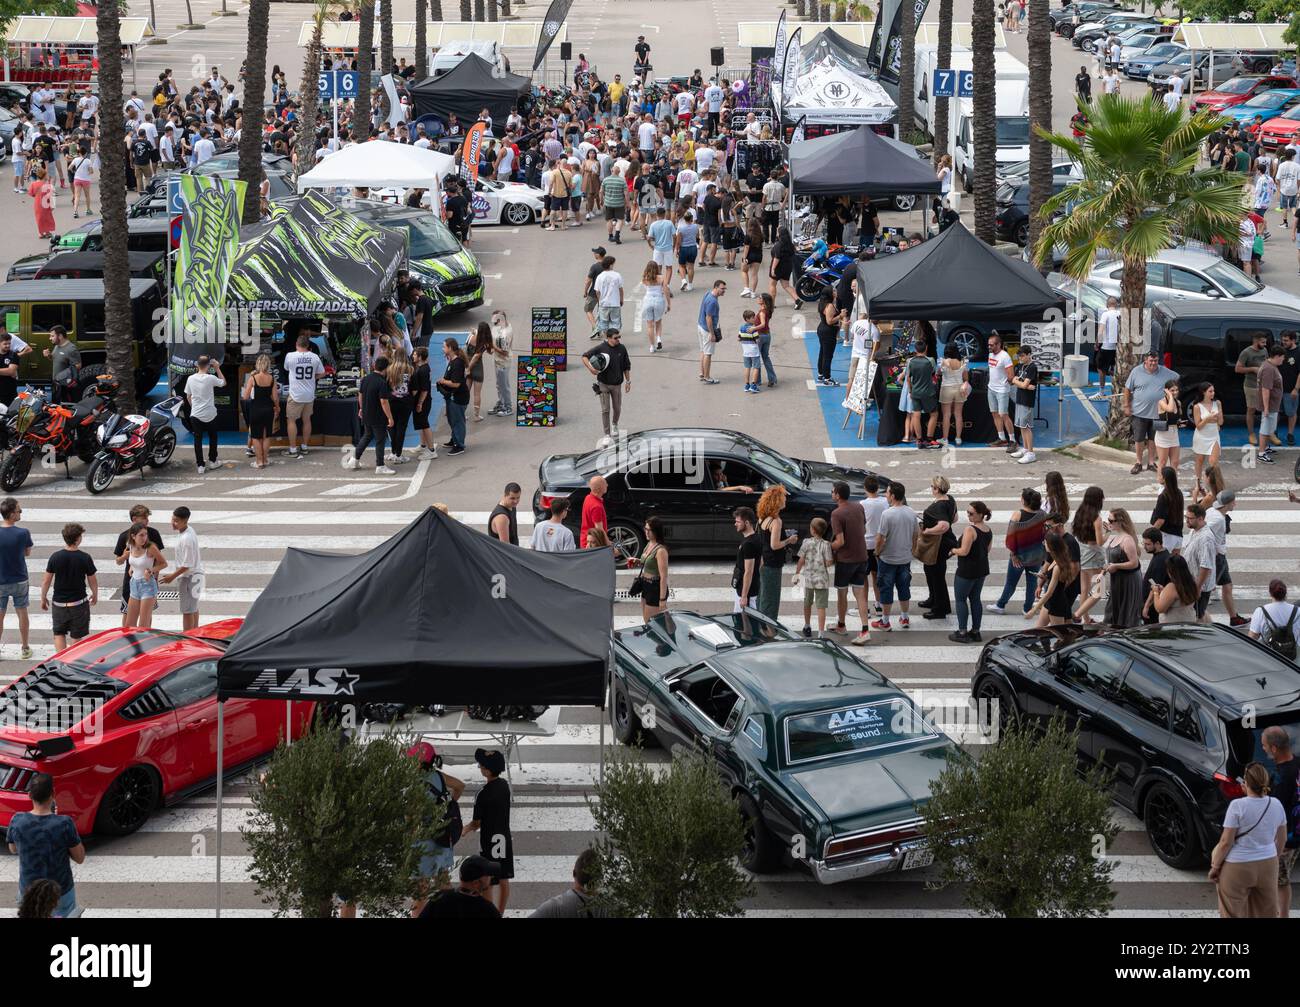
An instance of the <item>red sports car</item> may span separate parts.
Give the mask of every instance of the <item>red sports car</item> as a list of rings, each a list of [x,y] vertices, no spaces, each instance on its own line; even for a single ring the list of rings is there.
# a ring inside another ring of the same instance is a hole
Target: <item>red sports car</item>
[[[115,629],[95,634],[46,660],[0,692],[0,828],[7,828],[13,814],[32,808],[26,790],[33,773],[53,774],[58,812],[72,816],[79,832],[123,835],[139,830],[155,807],[175,802],[215,784],[217,749],[217,662],[243,620],[218,621],[185,634],[149,629]],[[224,703],[224,765],[229,775],[241,771],[271,753],[292,720],[294,737],[301,736],[313,712],[314,703],[294,701],[291,716],[282,702],[238,698]]]
[[[1193,113],[1208,109],[1219,110],[1241,104],[1257,94],[1277,88],[1291,88],[1296,86],[1295,79],[1282,75],[1241,75],[1232,78],[1211,90],[1205,91],[1195,96],[1191,103],[1191,109]]]
[[[1280,115],[1264,122],[1260,130],[1260,142],[1262,146],[1269,148],[1277,148],[1300,140],[1300,105]]]

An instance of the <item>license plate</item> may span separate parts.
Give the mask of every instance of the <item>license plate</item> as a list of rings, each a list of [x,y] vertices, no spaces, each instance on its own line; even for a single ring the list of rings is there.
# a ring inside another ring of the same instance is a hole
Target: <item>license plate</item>
[[[930,866],[934,859],[933,849],[925,848],[909,850],[904,856],[901,869],[908,870],[922,868]]]

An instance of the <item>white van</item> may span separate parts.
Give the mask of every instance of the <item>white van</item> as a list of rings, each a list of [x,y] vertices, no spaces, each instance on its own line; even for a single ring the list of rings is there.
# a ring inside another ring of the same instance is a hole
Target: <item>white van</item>
[[[439,78],[460,64],[466,56],[472,53],[477,55],[493,66],[495,75],[501,76],[510,72],[510,64],[500,44],[494,41],[484,41],[465,40],[448,42],[436,49],[431,49],[429,56],[429,73],[432,78]]]
[[[1028,81],[998,81],[996,88],[996,170],[1028,159],[1030,130],[1028,110]],[[958,99],[951,105],[949,147],[953,157],[954,169],[965,191],[969,191],[974,168],[974,131],[972,98]]]
[[[927,136],[933,140],[935,105],[930,92],[933,84],[933,71],[938,67],[937,50],[932,44],[916,49],[916,71],[914,79],[914,110],[918,124],[923,124]],[[998,50],[994,53],[996,81],[1000,84],[1005,81],[1029,81],[1029,67],[1005,50]],[[953,49],[947,68],[956,71],[968,71],[972,69],[972,53],[965,49]],[[950,109],[954,106],[950,100]]]

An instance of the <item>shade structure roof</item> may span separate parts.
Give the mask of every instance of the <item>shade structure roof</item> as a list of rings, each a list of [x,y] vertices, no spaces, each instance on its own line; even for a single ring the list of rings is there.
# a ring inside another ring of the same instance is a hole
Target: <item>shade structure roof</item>
[[[868,128],[861,128],[791,144],[790,148],[791,184],[796,195],[846,195],[875,197],[899,194],[937,194],[941,191],[938,178],[928,164]]]
[[[370,551],[348,556],[290,548],[219,663],[219,695],[424,704],[602,704],[613,625],[614,566],[607,550],[549,553],[511,546],[476,531],[430,507],[404,529]]]
[[[312,169],[297,179],[298,190],[362,187],[367,188],[409,188],[416,187],[438,190],[440,179],[455,170],[455,162],[452,156],[431,149],[393,142],[377,140],[345,147],[325,157]]]
[[[427,45],[436,49],[447,43],[466,41],[495,41],[508,48],[536,48],[543,21],[487,22],[452,22],[430,21],[426,27]],[[325,48],[357,49],[359,41],[359,20],[347,21],[328,21],[323,26],[322,43]],[[393,45],[399,49],[412,48],[415,44],[415,22],[393,22]],[[313,21],[302,21],[298,42],[299,49],[309,45],[314,29]],[[564,42],[567,38],[567,23],[561,25],[554,42]]]
[[[474,122],[482,108],[487,107],[495,122],[502,122],[515,107],[520,97],[531,89],[530,79],[513,73],[498,74],[488,62],[476,54],[469,54],[451,70],[437,78],[427,78],[410,88],[416,115],[435,114],[444,117],[453,112],[466,123]]]
[[[900,320],[957,320],[1013,322],[1042,320],[1047,312],[1064,308],[1062,299],[1033,267],[1019,259],[1003,255],[974,236],[960,223],[954,223],[938,236],[902,252],[857,264],[858,288],[872,318]]]

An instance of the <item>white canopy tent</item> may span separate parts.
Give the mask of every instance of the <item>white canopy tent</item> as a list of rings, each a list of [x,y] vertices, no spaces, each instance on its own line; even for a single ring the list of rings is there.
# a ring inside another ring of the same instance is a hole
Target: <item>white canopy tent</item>
[[[392,188],[407,189],[417,187],[427,189],[435,207],[441,204],[441,179],[455,170],[455,162],[452,156],[429,149],[385,141],[373,141],[346,147],[324,158],[310,171],[297,178],[298,192],[310,189]]]
[[[5,34],[4,80],[10,80],[10,61],[9,50],[26,46],[80,46],[89,49],[98,47],[97,25],[95,17],[21,15],[10,23]],[[141,17],[125,17],[120,19],[121,44],[129,49],[131,69],[131,83],[136,83],[136,48],[153,34],[149,27],[148,19]]]
[[[879,124],[888,122],[895,116],[897,105],[878,82],[856,74],[835,60],[828,59],[802,68],[798,75],[795,86],[789,94],[782,94],[782,83],[773,80],[771,87],[774,105],[782,110],[783,120],[796,123],[803,116],[808,124],[823,125]]]

